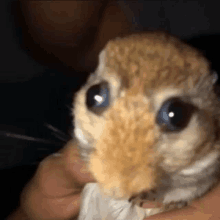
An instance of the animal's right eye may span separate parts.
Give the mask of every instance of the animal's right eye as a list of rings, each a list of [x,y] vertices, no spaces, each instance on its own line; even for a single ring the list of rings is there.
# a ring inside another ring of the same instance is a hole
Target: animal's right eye
[[[109,92],[108,83],[106,82],[102,82],[100,83],[92,86],[87,90],[86,97],[86,102],[87,108],[97,114],[99,114],[103,112],[109,105]]]

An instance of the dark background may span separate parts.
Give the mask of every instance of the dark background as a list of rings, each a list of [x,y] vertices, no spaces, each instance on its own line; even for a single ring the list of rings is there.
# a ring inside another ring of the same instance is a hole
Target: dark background
[[[72,121],[70,109],[74,92],[82,85],[88,75],[88,72],[80,72],[70,68],[58,59],[45,51],[37,45],[32,42],[26,24],[25,18],[21,10],[20,3],[15,0],[0,0],[0,13],[1,17],[0,24],[1,29],[0,36],[0,99],[1,103],[0,108],[0,165],[1,195],[2,201],[5,201],[5,207],[1,208],[0,219],[8,215],[17,206],[20,191],[29,178],[33,175],[38,163],[46,156],[60,149],[71,136],[72,130]],[[205,54],[213,63],[213,68],[219,72],[220,30],[219,23],[220,17],[218,1],[210,0],[184,1],[139,1],[134,2],[130,1],[119,1],[118,3],[131,25],[131,29],[136,32],[151,29],[165,29],[187,41],[202,50]],[[61,140],[59,132],[54,134],[52,130],[46,127],[44,123],[48,123],[62,131],[65,135],[65,140]],[[37,140],[27,140],[29,136]],[[21,139],[14,134],[23,135]]]

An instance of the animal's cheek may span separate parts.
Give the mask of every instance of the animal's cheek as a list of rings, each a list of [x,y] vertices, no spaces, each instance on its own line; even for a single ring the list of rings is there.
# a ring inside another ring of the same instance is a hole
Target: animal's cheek
[[[213,129],[210,125],[210,127],[204,123],[201,127],[202,120],[201,116],[195,115],[192,119],[187,128],[182,131],[177,133],[173,133],[165,134],[161,135],[161,139],[158,143],[158,152],[163,156],[163,160],[161,165],[165,171],[170,172],[174,172],[190,165],[196,160],[201,157],[207,154],[211,149],[211,145],[214,134]],[[209,124],[212,125],[212,123]]]
[[[99,155],[91,154],[89,168],[94,177],[99,184],[104,195],[110,196],[117,199],[128,199],[132,196],[141,192],[145,190],[149,190],[155,187],[156,183],[156,170],[149,168],[151,167],[142,168],[128,166],[126,170],[124,170],[124,167],[119,167],[119,164],[116,166],[108,161],[104,161]]]
[[[88,147],[93,145],[99,140],[102,133],[105,125],[105,121],[103,117],[102,118],[91,116],[91,114],[87,114],[89,115],[80,118],[80,120],[76,120],[75,125],[75,129],[74,131],[75,135],[82,145],[88,145]]]
[[[118,141],[112,141],[113,137],[109,137],[109,141],[106,139],[101,139],[97,142],[95,151],[91,152],[89,163],[89,168],[95,179],[99,183],[104,194],[108,195],[114,198],[128,199],[135,194],[137,194],[145,190],[149,190],[156,187],[159,176],[160,173],[157,166],[158,159],[153,147],[150,143],[147,143],[137,139],[132,143],[124,141],[124,145]]]
[[[124,192],[120,189],[122,189],[121,185],[123,181],[120,179],[120,175],[116,172],[114,172],[114,167],[112,167],[112,170],[109,170],[110,166],[106,166],[106,165],[101,158],[97,155],[92,154],[90,158],[90,161],[89,168],[94,177],[99,184],[104,195],[115,197],[122,197],[124,196]]]

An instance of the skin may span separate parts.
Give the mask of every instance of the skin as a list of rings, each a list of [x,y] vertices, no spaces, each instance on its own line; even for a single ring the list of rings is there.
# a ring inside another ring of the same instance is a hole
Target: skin
[[[219,202],[220,194],[220,187],[219,185],[209,193],[206,196],[195,201],[190,205],[184,208],[179,210],[175,210],[149,217],[145,220],[158,220],[162,219],[183,220],[192,220],[196,219],[205,220],[219,220],[220,218]],[[145,203],[142,207],[148,207]]]
[[[80,160],[78,152],[71,141],[57,154],[51,155],[42,161],[34,177],[26,186],[21,194],[21,206],[8,218],[9,220],[16,219],[50,220],[48,219],[58,220],[71,219],[77,216],[80,205],[80,194],[84,185],[88,182],[92,182],[93,180],[92,176],[87,171],[84,163]]]
[[[69,142],[59,153],[59,155],[55,154],[48,157],[42,161],[34,177],[27,185],[21,194],[21,205],[17,210],[8,217],[8,220],[21,220],[19,219],[28,220],[64,220],[77,218],[80,206],[80,194],[85,184],[89,182],[94,182],[93,178],[86,168],[85,164],[80,160],[78,150],[74,147],[72,142]],[[146,219],[154,219],[191,220],[197,219],[204,220],[215,220],[220,219],[219,199],[220,197],[220,186],[217,187],[201,199],[194,201],[191,205],[186,208],[152,216]],[[149,204],[144,204],[143,207],[149,207]]]
[[[105,1],[101,0],[79,1],[30,1],[20,0],[21,4],[21,8],[25,21],[24,30],[26,46],[32,50],[34,55],[37,60],[42,60],[47,63],[55,63],[60,62],[75,70],[92,72],[96,66],[98,59],[98,54],[109,40],[110,39],[130,32],[131,25],[128,21],[125,14],[121,10],[115,0]]]

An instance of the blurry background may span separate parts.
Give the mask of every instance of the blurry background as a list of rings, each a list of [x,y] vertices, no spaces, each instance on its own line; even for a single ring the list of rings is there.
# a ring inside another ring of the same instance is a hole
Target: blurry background
[[[88,76],[96,67],[98,54],[109,39],[135,32],[161,29],[177,35],[202,50],[213,63],[213,68],[219,72],[219,49],[220,29],[219,25],[220,15],[218,11],[218,1],[208,0],[179,1],[175,0],[163,1],[131,0],[109,1],[98,0],[90,1],[36,1],[0,0],[0,29],[0,99],[1,103],[0,114],[0,171],[2,198],[6,205],[1,211],[1,219],[8,215],[17,205],[20,191],[24,185],[33,174],[39,162],[48,155],[60,149],[72,135],[72,125],[71,110],[73,95],[85,81]]]

